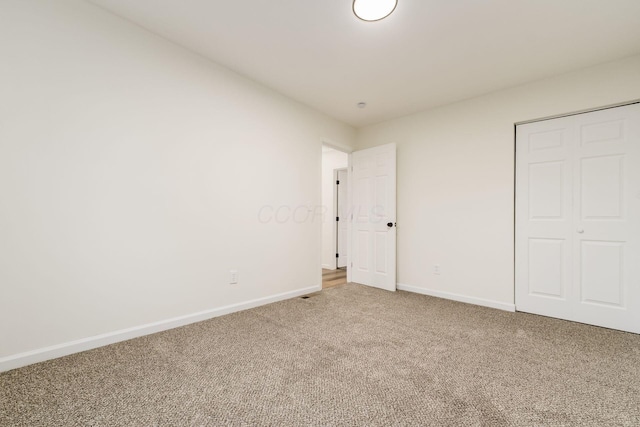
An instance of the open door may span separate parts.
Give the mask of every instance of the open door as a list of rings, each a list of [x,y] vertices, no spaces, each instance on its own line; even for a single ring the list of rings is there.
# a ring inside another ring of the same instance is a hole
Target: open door
[[[379,147],[353,152],[351,156],[351,164],[349,181],[351,185],[351,222],[350,281],[391,291],[396,291],[396,144],[388,144]]]

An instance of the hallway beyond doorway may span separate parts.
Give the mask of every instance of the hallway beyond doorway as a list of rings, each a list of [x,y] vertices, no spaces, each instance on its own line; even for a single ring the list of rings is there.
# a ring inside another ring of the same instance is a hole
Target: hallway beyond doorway
[[[334,270],[322,269],[322,288],[325,289],[331,288],[337,286],[347,284],[346,274],[347,275],[346,267]]]

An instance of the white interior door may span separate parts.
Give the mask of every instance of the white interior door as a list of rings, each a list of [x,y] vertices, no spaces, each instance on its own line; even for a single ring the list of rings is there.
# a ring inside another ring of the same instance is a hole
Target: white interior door
[[[640,104],[626,106],[518,126],[516,148],[516,306],[518,310],[627,331],[640,333]]]
[[[338,220],[337,223],[337,268],[347,267],[348,257],[348,215],[349,211],[348,194],[348,173],[347,169],[337,170],[337,216]]]
[[[396,144],[388,144],[383,146],[354,152],[351,157],[351,173],[350,177],[351,187],[351,256],[350,281],[392,291],[396,291]]]

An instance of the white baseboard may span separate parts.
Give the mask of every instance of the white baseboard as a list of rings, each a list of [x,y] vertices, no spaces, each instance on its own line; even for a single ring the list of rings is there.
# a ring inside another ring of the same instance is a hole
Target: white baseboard
[[[402,284],[397,284],[397,289],[399,290],[417,293],[430,296],[462,302],[511,312],[516,312],[515,304],[504,303],[496,301],[450,293],[441,291],[437,291],[414,286]]]
[[[320,291],[323,287],[319,285],[298,290],[213,309],[165,320],[125,329],[56,345],[0,358],[0,372],[6,371],[92,349],[143,336],[206,320],[228,314],[249,309],[268,304]]]
[[[331,266],[326,264],[322,264],[322,268],[325,269],[330,270],[334,270],[336,269],[335,265],[333,266]]]

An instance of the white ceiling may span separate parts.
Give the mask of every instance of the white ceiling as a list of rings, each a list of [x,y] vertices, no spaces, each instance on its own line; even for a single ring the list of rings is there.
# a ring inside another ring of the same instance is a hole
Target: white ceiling
[[[640,0],[399,0],[396,11],[387,19],[377,22],[361,22],[352,13],[350,0],[88,0],[288,96],[347,123],[359,127],[557,74],[640,53]],[[361,101],[368,103],[366,109],[357,109],[356,104]]]

